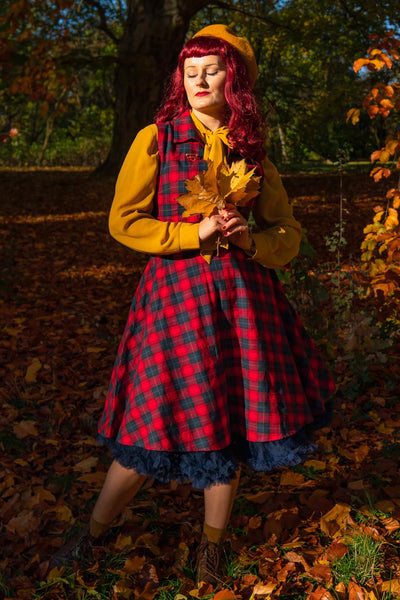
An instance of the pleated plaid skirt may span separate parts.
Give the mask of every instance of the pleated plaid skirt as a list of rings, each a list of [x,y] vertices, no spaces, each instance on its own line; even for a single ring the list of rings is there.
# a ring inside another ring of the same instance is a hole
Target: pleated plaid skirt
[[[300,463],[314,449],[309,432],[329,422],[334,384],[328,370],[284,293],[275,272],[248,258],[239,248],[231,247],[208,263],[196,252],[150,259],[134,297],[116,359],[104,410],[99,426],[99,439],[111,448],[113,456],[123,465],[166,482],[171,479],[190,480],[198,488],[229,481],[243,460],[259,471]]]

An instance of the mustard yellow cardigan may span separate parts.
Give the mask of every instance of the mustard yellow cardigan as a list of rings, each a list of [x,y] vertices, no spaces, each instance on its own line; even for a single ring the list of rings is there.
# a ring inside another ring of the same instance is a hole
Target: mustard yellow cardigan
[[[162,222],[151,216],[159,166],[157,125],[153,124],[145,128],[138,133],[125,159],[117,180],[115,194],[109,217],[109,227],[111,235],[119,242],[137,251],[158,255],[165,255],[187,250],[200,250],[200,242],[198,232],[199,224],[179,222]],[[257,233],[252,233],[256,250],[252,258],[264,266],[270,268],[285,266],[298,252],[301,236],[301,226],[295,219],[280,177],[276,168],[266,157],[262,163],[264,175],[262,186],[253,208],[253,215],[258,229]],[[202,126],[196,119],[195,123],[201,137],[205,142],[205,131],[201,131]]]

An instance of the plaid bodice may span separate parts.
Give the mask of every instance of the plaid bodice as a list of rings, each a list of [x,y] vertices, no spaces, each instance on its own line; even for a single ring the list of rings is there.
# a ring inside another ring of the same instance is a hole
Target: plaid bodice
[[[162,221],[181,221],[195,223],[201,220],[201,215],[186,217],[181,216],[185,209],[175,200],[178,196],[187,192],[184,181],[192,178],[202,171],[206,171],[208,166],[207,161],[203,159],[204,153],[204,145],[196,130],[188,110],[182,116],[172,122],[162,123],[157,123],[158,133],[158,146],[160,162],[160,172],[153,212],[153,216]],[[228,148],[227,159],[229,164],[244,158]],[[262,168],[260,163],[246,161],[250,169],[257,166],[256,175],[262,175]],[[253,201],[252,200],[246,210],[240,210],[248,218]]]

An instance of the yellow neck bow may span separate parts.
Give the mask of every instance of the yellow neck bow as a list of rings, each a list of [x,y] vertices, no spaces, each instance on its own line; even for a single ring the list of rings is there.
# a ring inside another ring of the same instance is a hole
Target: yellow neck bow
[[[230,148],[232,147],[228,140],[228,135],[229,131],[227,127],[223,126],[213,131],[207,129],[203,123],[191,112],[191,116],[196,128],[199,132],[205,144],[204,153],[204,160],[212,161],[216,168],[220,164],[225,161],[225,157],[226,153],[225,148],[226,146]]]

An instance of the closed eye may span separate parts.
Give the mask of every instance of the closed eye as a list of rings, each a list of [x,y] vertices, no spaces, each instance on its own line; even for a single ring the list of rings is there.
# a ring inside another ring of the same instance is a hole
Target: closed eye
[[[206,75],[209,76],[214,76],[218,75],[219,71],[218,70],[214,72],[206,72]],[[196,74],[192,74],[188,73],[186,75],[187,78],[196,78],[198,76],[196,72]]]

